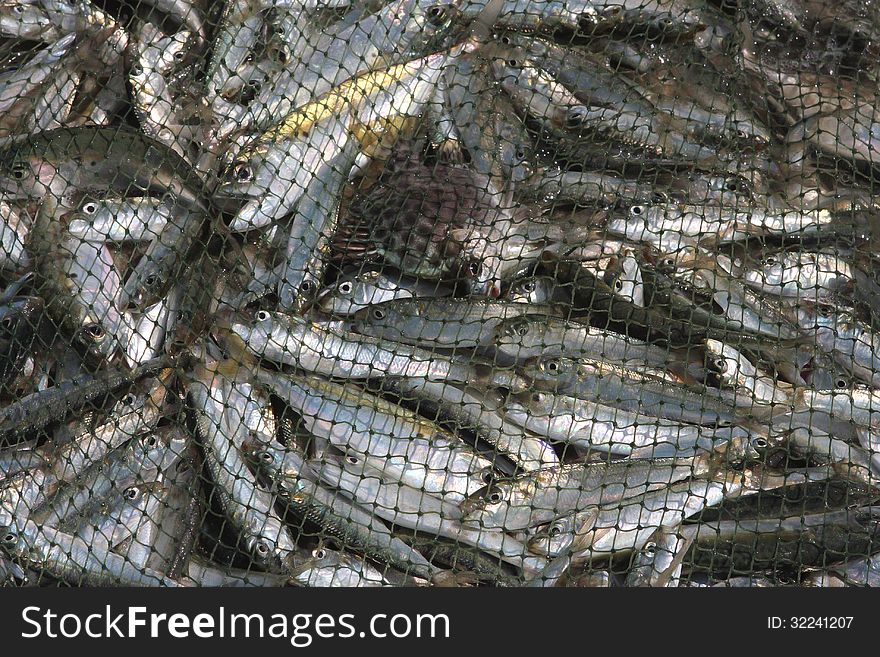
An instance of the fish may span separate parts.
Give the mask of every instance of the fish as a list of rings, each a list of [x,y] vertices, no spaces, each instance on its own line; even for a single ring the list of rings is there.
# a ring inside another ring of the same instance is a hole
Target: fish
[[[0,413],[0,440],[7,442],[16,442],[25,435],[40,429],[101,398],[133,384],[142,378],[165,369],[175,361],[171,358],[162,356],[137,367],[130,371],[108,370],[95,374],[85,374],[60,383],[45,390],[36,392],[4,407]]]
[[[96,199],[84,199],[74,213],[69,218],[66,229],[70,235],[84,241],[121,243],[133,241],[139,242],[156,238],[172,217],[171,208],[164,199],[153,197],[117,198],[104,197]]]
[[[394,392],[404,402],[415,403],[420,414],[432,417],[436,408],[437,420],[452,423],[460,430],[471,432],[492,446],[490,454],[509,458],[517,470],[530,471],[559,464],[559,459],[551,445],[504,418],[501,405],[503,396],[493,391],[484,391],[471,387],[459,387],[449,383],[388,378],[382,382],[382,390]],[[504,465],[502,459],[494,459],[493,466],[503,471]]]
[[[710,450],[723,441],[746,438],[749,434],[733,429],[709,429],[625,411],[608,405],[594,403],[567,396],[541,392],[531,392],[509,398],[504,407],[505,416],[511,421],[554,442],[572,445],[587,453],[594,449],[605,450],[617,455],[629,455],[640,448],[650,447],[657,458],[665,447],[675,455],[679,450],[694,447]]]
[[[355,379],[388,376],[400,376],[422,380],[435,380],[477,384],[496,382],[520,388],[528,384],[515,374],[493,369],[487,372],[469,363],[436,354],[428,350],[324,327],[294,315],[286,315],[260,310],[251,318],[240,316],[227,320],[228,330],[241,341],[248,352],[260,359],[297,366],[311,373]]]
[[[225,379],[222,373],[205,366],[197,372],[188,390],[197,418],[197,432],[203,443],[206,464],[221,496],[221,502],[229,518],[242,534],[242,540],[251,558],[268,570],[282,573],[289,571],[295,548],[293,536],[274,509],[274,495],[259,485],[248,467],[241,450],[244,440],[241,436],[242,425],[230,426],[224,420]]]
[[[315,378],[300,380],[258,375],[258,380],[269,387],[300,415],[304,425],[311,433],[326,439],[336,448],[363,461],[365,465],[390,477],[397,477],[404,484],[444,498],[451,502],[460,502],[492,479],[492,464],[456,437],[413,413],[357,388],[341,386]]]
[[[39,568],[43,568],[60,579],[83,585],[102,586],[150,586],[175,587],[188,585],[188,581],[171,579],[157,571],[138,568],[124,557],[105,548],[95,547],[81,538],[49,527],[39,527],[31,522],[17,531],[3,530],[2,550],[24,563]]]
[[[432,344],[441,347],[471,348],[490,345],[497,326],[503,321],[529,313],[549,315],[563,314],[562,309],[550,306],[528,305],[492,300],[467,300],[438,299],[429,301],[421,300],[394,300],[375,305],[357,312],[352,319],[351,327],[355,332],[402,343],[428,345]]]
[[[307,466],[303,458],[288,458],[289,451],[279,449],[276,445],[258,445],[248,454],[275,484],[282,499],[292,514],[319,524],[324,532],[350,549],[357,546],[358,550],[375,560],[388,563],[402,571],[429,581],[440,575],[440,571],[417,552],[392,535],[385,525],[378,521],[365,509],[350,503],[326,490],[306,476]],[[292,460],[294,468],[287,467]]]
[[[880,31],[867,8],[854,3],[748,0],[734,7],[683,0],[392,0],[227,0],[149,0],[131,12],[89,0],[0,0],[0,581],[16,585],[637,587],[872,586],[875,582],[880,431],[880,288],[875,180]]]
[[[1,156],[3,164],[0,168],[0,186],[9,199],[39,199],[51,194],[61,207],[73,208],[72,187],[127,193],[132,189],[170,194],[184,207],[205,210],[207,202],[202,181],[189,164],[171,150],[135,130],[100,126],[82,126],[45,131],[3,147]]]
[[[368,307],[396,299],[407,299],[417,297],[444,297],[450,295],[452,290],[446,286],[407,277],[401,274],[377,269],[359,269],[343,275],[332,284],[324,288],[316,295],[315,306],[323,311],[333,315],[350,316]]]
[[[490,529],[499,528],[509,531],[526,528],[544,523],[558,515],[603,501],[625,500],[678,481],[709,471],[708,456],[704,453],[693,458],[632,460],[611,464],[564,465],[557,468],[546,468],[511,479],[495,481],[476,493],[462,505],[463,521],[466,525]]]

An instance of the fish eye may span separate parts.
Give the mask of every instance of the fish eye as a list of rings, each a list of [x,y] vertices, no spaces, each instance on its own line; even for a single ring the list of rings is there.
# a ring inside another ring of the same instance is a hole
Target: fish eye
[[[7,316],[3,318],[2,323],[2,327],[7,330],[11,329],[13,326],[13,320],[11,316]]]
[[[588,112],[586,107],[578,105],[570,108],[566,114],[566,123],[571,127],[576,127],[583,124]]]
[[[264,451],[260,453],[259,458],[265,463],[270,464],[274,462],[274,458],[272,454],[268,451]]]
[[[644,213],[644,209],[641,205],[635,205],[630,208],[630,214],[634,216],[640,216]]]
[[[373,317],[378,320],[383,320],[386,316],[386,312],[378,308],[377,308],[372,311],[372,313]]]
[[[26,177],[27,173],[27,165],[23,163],[17,163],[13,165],[11,172],[12,177],[17,180],[22,180]]]
[[[313,557],[320,560],[321,559],[325,558],[327,555],[326,550],[323,548],[318,548],[313,551],[312,554]]]
[[[506,61],[507,65],[514,68],[518,68],[520,65],[520,61],[514,58],[511,58]]]
[[[435,5],[427,9],[426,13],[430,23],[436,26],[445,22],[449,14],[449,6],[445,5]]]
[[[256,313],[255,317],[258,322],[264,322],[269,320],[270,316],[269,311],[261,310]]]
[[[560,364],[558,360],[552,359],[554,360],[549,360],[545,362],[545,369],[552,373],[557,373],[560,369]]]
[[[846,379],[842,378],[838,378],[835,382],[835,384],[836,388],[841,389],[845,389],[849,387],[848,382]]]
[[[663,259],[662,264],[666,267],[670,268],[674,267],[675,263],[675,261],[672,257],[668,257]]]
[[[266,541],[261,540],[256,543],[254,549],[257,554],[261,557],[267,556],[270,552],[270,547]]]
[[[516,159],[520,161],[524,160],[526,156],[525,150],[519,149],[514,154]]]
[[[753,444],[756,448],[761,449],[766,449],[769,445],[768,441],[764,437],[759,437],[754,440]]]
[[[139,65],[136,64],[131,67],[131,73],[135,76],[140,76],[143,72],[143,68]]]
[[[775,266],[778,262],[777,258],[773,256],[768,256],[768,257],[764,259],[764,264],[767,266]]]
[[[245,162],[238,162],[232,169],[232,177],[238,182],[243,183],[250,182],[253,178],[253,172],[249,164]]]
[[[739,191],[739,184],[734,180],[727,180],[724,185],[724,189],[728,191]],[[738,134],[742,135],[741,130]]]
[[[3,537],[2,542],[5,544],[14,544],[17,540],[17,535],[11,532],[7,532]]]
[[[347,462],[353,465],[358,465],[359,461],[358,457],[352,456],[347,456],[346,459]]]
[[[717,371],[721,373],[725,373],[728,369],[728,365],[727,360],[723,357],[717,357],[713,363],[714,367]]]
[[[650,542],[645,545],[644,550],[645,554],[649,556],[653,556],[656,552],[657,544],[653,542]]]
[[[482,480],[486,484],[490,484],[494,479],[494,474],[491,470],[487,470],[480,474],[481,482]]]
[[[144,280],[145,285],[150,288],[155,287],[159,281],[159,277],[154,273],[150,273]]]
[[[151,434],[145,440],[145,444],[150,448],[156,447],[158,444],[158,440],[155,435]]]
[[[121,401],[122,401],[123,405],[128,406],[133,406],[136,401],[136,397],[134,394],[130,393],[123,397]]]
[[[23,5],[15,5],[13,8],[14,13],[21,14],[25,13],[25,9]]]
[[[618,278],[614,281],[613,285],[613,289],[618,292],[622,290],[623,286],[623,284],[622,280]]]
[[[136,500],[139,496],[139,491],[137,487],[132,486],[126,489],[123,493],[123,498],[130,500]]]
[[[493,491],[486,498],[489,503],[495,504],[500,503],[503,499],[503,495],[497,491]]]
[[[345,282],[340,283],[337,288],[340,293],[346,295],[350,294],[353,290],[353,286],[352,282],[348,281],[343,281]]]
[[[91,215],[98,211],[98,207],[97,203],[91,201],[86,203],[82,207],[82,211],[86,214]]]
[[[481,263],[475,260],[471,260],[468,264],[467,268],[470,275],[474,276],[478,276],[481,271]]]
[[[106,334],[103,328],[98,324],[90,324],[85,326],[83,330],[87,337],[91,340],[96,342],[100,342],[105,338]]]
[[[316,289],[316,285],[311,279],[307,278],[300,284],[300,291],[304,294],[308,296]]]
[[[544,397],[543,393],[535,392],[533,392],[531,396],[531,400],[536,403],[539,403],[543,401]]]
[[[560,535],[563,531],[561,526],[558,524],[552,524],[549,528],[548,533],[551,537]]]
[[[529,325],[523,321],[516,329],[517,335],[524,337],[529,333]]]

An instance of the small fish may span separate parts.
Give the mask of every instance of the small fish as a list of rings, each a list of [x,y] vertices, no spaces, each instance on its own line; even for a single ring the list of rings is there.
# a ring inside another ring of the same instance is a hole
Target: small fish
[[[451,289],[437,283],[432,283],[381,270],[367,269],[352,272],[342,276],[333,284],[320,291],[317,295],[315,305],[325,312],[335,315],[350,316],[365,308],[392,300],[429,297],[444,297],[451,294]]]

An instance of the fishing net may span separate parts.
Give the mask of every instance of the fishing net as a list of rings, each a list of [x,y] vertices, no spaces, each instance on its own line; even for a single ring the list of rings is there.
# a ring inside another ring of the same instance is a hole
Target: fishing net
[[[861,586],[874,584],[880,393],[880,281],[875,264],[879,232],[873,185],[880,162],[880,117],[876,112],[880,27],[876,2],[808,0],[492,0],[225,0],[13,0],[0,3],[0,296],[0,581],[9,586]]]

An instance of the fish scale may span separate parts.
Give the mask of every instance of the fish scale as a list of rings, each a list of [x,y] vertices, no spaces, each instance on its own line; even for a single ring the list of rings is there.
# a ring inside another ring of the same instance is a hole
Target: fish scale
[[[880,417],[880,289],[875,269],[880,15],[860,0],[736,0],[708,3],[697,0],[146,0],[134,7],[94,0],[0,0],[0,578],[4,584],[176,586],[833,586],[877,584]]]

